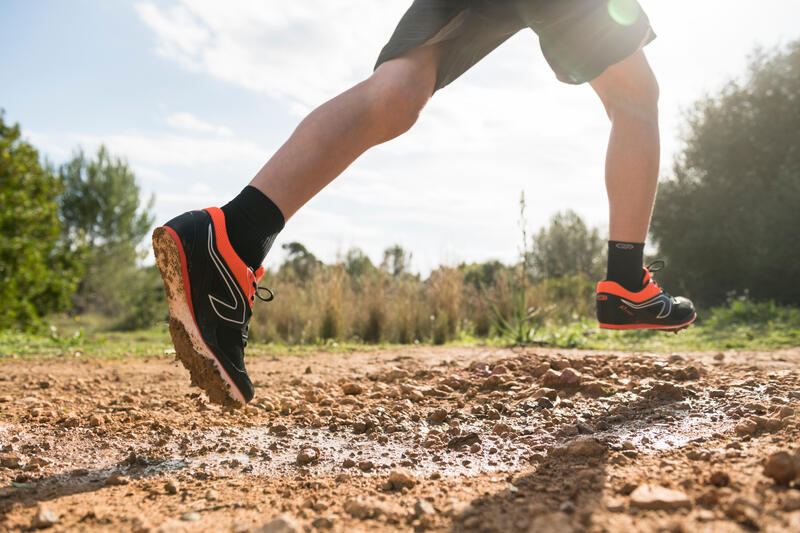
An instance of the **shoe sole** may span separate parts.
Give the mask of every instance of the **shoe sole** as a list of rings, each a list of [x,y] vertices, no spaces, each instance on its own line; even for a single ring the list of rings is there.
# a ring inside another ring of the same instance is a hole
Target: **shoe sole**
[[[244,406],[246,402],[243,396],[217,358],[204,341],[197,325],[191,303],[191,295],[185,254],[177,234],[169,227],[163,226],[155,229],[152,237],[155,259],[160,272],[169,304],[170,314],[169,329],[177,357],[190,373],[192,384],[204,390],[211,402],[225,406],[236,408]]]
[[[696,320],[696,312],[689,321],[678,325],[670,325],[668,326],[652,324],[630,324],[620,325],[599,323],[599,327],[604,329],[623,330],[648,329],[653,329],[677,333],[679,331],[686,328]]]

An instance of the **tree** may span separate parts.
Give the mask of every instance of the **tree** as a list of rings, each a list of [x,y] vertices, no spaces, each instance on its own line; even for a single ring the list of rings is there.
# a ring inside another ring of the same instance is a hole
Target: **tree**
[[[652,225],[652,235],[669,267],[660,275],[665,283],[707,306],[723,301],[731,291],[747,291],[756,299],[773,299],[781,303],[800,304],[800,262],[797,257],[800,245],[800,127],[800,40],[782,50],[768,54],[757,51],[742,82],[732,81],[716,95],[699,100],[689,114],[684,150],[675,159],[672,178],[662,183]]]
[[[359,279],[367,274],[375,271],[376,269],[369,257],[360,248],[351,248],[347,253],[344,261],[346,274],[352,279]]]
[[[21,139],[19,124],[11,126],[5,124],[4,115],[0,110],[0,235],[0,327],[18,327],[29,329],[38,326],[45,315],[67,309],[82,272],[81,262],[83,249],[79,244],[73,247],[61,239],[61,227],[57,214],[57,196],[62,192],[62,185],[50,169],[41,167],[37,150],[30,144]]]
[[[600,279],[603,275],[604,251],[606,244],[596,228],[588,228],[580,216],[570,210],[553,215],[548,226],[540,230],[533,238],[533,249],[531,255],[534,271],[543,278],[559,277],[570,274],[582,274],[591,279]]]
[[[140,270],[140,263],[146,253],[138,247],[155,222],[151,211],[154,200],[152,196],[143,206],[140,188],[132,171],[123,159],[111,155],[105,147],[101,145],[94,159],[87,158],[82,149],[77,150],[71,160],[60,167],[59,176],[65,188],[59,200],[59,209],[66,238],[71,239],[78,235],[84,235],[89,248],[86,274],[81,281],[74,299],[76,311],[100,313],[116,320],[118,326],[127,329],[146,326],[161,318],[164,307],[159,282],[151,270]]]
[[[395,277],[408,272],[411,262],[412,256],[412,252],[406,252],[403,247],[397,244],[385,250],[383,260],[380,267]]]
[[[288,252],[287,258],[281,266],[279,270],[289,273],[298,279],[304,281],[309,280],[317,269],[323,266],[322,262],[302,244],[298,242],[291,242],[282,245],[282,248]]]
[[[101,244],[110,247],[120,244],[137,246],[149,232],[154,221],[151,211],[155,198],[151,196],[146,206],[142,206],[140,191],[134,174],[124,160],[111,156],[105,146],[100,146],[95,160],[87,159],[82,149],[78,150],[70,161],[60,167],[59,175],[66,189],[60,199],[60,209],[65,231],[68,235],[79,231],[85,233],[89,246],[93,248]]]

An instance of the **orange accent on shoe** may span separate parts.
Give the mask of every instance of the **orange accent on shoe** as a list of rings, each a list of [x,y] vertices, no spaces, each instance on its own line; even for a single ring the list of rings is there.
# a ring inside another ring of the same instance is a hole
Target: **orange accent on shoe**
[[[656,283],[652,279],[649,271],[644,267],[644,286],[642,290],[638,292],[633,292],[629,291],[617,283],[610,281],[602,281],[597,284],[597,294],[606,293],[611,294],[628,299],[635,303],[643,302],[652,298],[660,294],[661,290]]]
[[[599,323],[599,327],[605,329],[623,330],[642,329],[672,330],[685,327],[693,323],[696,319],[696,313],[691,318],[691,319],[681,324],[676,325],[652,324],[644,324],[640,323],[634,324],[611,324]]]
[[[210,207],[204,210],[211,215],[214,226],[216,245],[222,256],[233,273],[243,292],[246,296],[247,300],[252,309],[254,295],[256,290],[255,286],[263,275],[264,270],[262,265],[255,274],[238,256],[230,243],[227,233],[224,215],[220,208]]]

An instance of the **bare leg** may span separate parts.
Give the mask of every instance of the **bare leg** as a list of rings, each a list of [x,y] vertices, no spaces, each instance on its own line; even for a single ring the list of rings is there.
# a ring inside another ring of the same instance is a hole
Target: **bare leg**
[[[278,150],[253,179],[250,184],[265,193],[280,209],[286,221],[303,205],[340,174],[367,149],[401,135],[415,123],[421,110],[432,95],[436,79],[437,65],[437,49],[434,45],[416,49],[401,57],[382,64],[370,78],[322,105],[302,121],[288,141]]]
[[[609,202],[609,224],[610,240],[640,243],[645,241],[647,235],[656,193],[659,168],[660,146],[658,119],[658,86],[654,75],[648,64],[643,51],[639,51],[608,69],[591,83],[604,104],[612,124],[606,160],[606,184]]]

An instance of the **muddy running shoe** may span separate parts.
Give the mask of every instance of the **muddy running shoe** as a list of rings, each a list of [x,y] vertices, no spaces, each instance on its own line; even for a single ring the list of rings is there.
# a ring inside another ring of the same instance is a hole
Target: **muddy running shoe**
[[[170,308],[170,332],[177,356],[190,372],[192,382],[204,390],[212,402],[233,407],[241,407],[253,398],[254,390],[244,365],[244,349],[247,343],[248,327],[255,297],[269,302],[273,297],[272,292],[257,285],[264,272],[263,267],[254,272],[235,253],[228,239],[223,212],[216,207],[203,210],[187,212],[171,220],[153,232],[153,245],[156,261],[161,273]]]
[[[630,292],[616,282],[604,281],[598,283],[596,301],[597,317],[601,328],[614,329],[658,329],[676,332],[689,326],[697,318],[693,303],[685,297],[673,297],[660,288],[652,278],[651,273],[663,268],[663,261],[658,261],[644,269],[644,288],[638,292]]]

